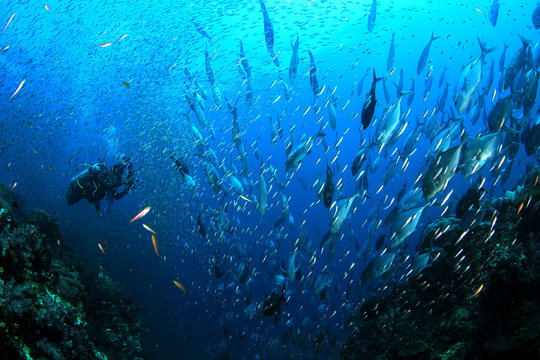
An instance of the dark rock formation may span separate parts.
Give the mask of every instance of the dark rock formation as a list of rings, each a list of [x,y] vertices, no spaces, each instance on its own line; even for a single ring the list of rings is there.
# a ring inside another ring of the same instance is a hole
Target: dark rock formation
[[[64,243],[56,220],[41,210],[35,210],[25,219],[18,209],[13,207],[13,199],[5,199],[10,196],[5,186],[0,186],[0,353],[3,359],[127,359],[142,359],[141,328],[135,316],[138,309],[121,288],[102,271],[90,273],[74,260],[75,256]]]
[[[426,226],[418,246],[418,251],[427,251],[435,246],[440,255],[418,276],[409,276],[405,282],[394,284],[393,290],[360,304],[352,313],[347,325],[351,333],[341,352],[341,359],[507,359],[539,359],[540,353],[540,170],[536,168],[527,174],[514,191],[507,192],[503,198],[484,203],[479,210],[460,219],[451,217],[439,219]]]

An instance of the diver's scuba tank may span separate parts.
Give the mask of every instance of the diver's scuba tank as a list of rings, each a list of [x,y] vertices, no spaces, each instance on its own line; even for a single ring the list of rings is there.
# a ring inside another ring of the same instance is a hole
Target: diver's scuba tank
[[[87,194],[92,191],[93,185],[96,181],[101,175],[104,166],[101,162],[90,167],[77,175],[71,179],[66,195],[67,203],[68,205],[72,205],[76,203],[83,198],[87,198]]]

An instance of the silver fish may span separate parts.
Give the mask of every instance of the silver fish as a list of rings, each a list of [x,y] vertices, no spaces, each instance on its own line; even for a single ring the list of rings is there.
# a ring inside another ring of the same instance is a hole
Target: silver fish
[[[500,141],[499,132],[485,135],[476,139],[470,139],[465,141],[461,162],[461,171],[464,177],[467,177],[481,170],[486,163],[495,156]]]
[[[360,170],[365,160],[367,159],[367,155],[369,151],[370,146],[366,146],[364,147],[363,147],[359,150],[358,151],[353,160],[352,167],[351,166],[353,176],[356,176]]]
[[[433,41],[439,38],[439,36],[436,37],[435,38],[433,32],[428,43],[424,49],[419,59],[418,65],[417,68],[417,75],[419,75],[423,70],[427,62],[427,60],[429,56],[430,49]]]
[[[386,253],[382,255],[373,259],[367,266],[363,272],[361,276],[361,284],[365,285],[369,283],[389,270],[393,262],[395,257],[395,253]]]
[[[273,61],[278,68],[279,66],[279,61],[273,48],[274,44],[274,31],[273,26],[269,17],[269,15],[263,0],[260,0],[261,9],[263,13],[264,25],[264,31],[267,48],[271,56]]]
[[[317,71],[314,58],[310,50],[308,52],[310,59],[310,71],[309,69],[310,77],[310,83],[315,97],[317,97],[320,95],[320,91],[317,78]]]
[[[431,199],[444,188],[449,180],[454,176],[458,166],[461,154],[462,144],[448,150],[439,153],[435,159],[430,165],[424,176],[422,186],[425,199],[429,201]]]
[[[527,74],[527,80],[526,85],[523,96],[523,113],[524,117],[528,116],[536,101],[537,92],[538,88],[539,80],[538,72],[534,69],[531,69]]]
[[[540,28],[540,4],[538,4],[533,12],[532,17],[532,22],[536,30]]]
[[[296,276],[296,271],[298,270],[299,266],[295,266],[295,259],[298,251],[299,250],[295,249],[292,254],[289,258],[287,264],[287,279],[291,282],[295,280]]]
[[[387,61],[387,70],[390,70],[392,67],[395,57],[395,43],[394,41],[395,33],[392,33],[392,37]]]
[[[334,215],[333,215],[330,227],[330,231],[334,234],[339,231],[351,208],[353,204],[355,199],[360,195],[355,194],[354,195],[337,200],[333,206],[335,207]]]
[[[314,283],[314,289],[316,294],[319,294],[326,288],[330,285],[332,279],[330,274],[329,272],[325,270],[317,277]]]
[[[406,210],[398,213],[396,218],[392,224],[391,233],[392,234],[388,242],[390,248],[394,248],[402,244],[416,229],[424,210],[427,205],[425,205],[420,207],[412,208]]]
[[[288,157],[286,161],[286,171],[289,172],[295,169],[305,158],[310,152],[315,140],[320,137],[325,135],[321,133],[319,133],[303,141],[294,148]]]
[[[334,130],[335,132],[337,125],[337,116],[335,108],[335,100],[333,96],[331,95],[330,99],[328,101],[328,106],[329,120],[332,130]]]
[[[379,147],[379,154],[385,146],[389,143],[393,136],[400,122],[401,118],[401,101],[402,97],[408,93],[400,92],[400,96],[395,102],[385,113],[382,120],[377,124],[376,135],[376,142]]]
[[[527,50],[529,46],[529,41],[520,35],[520,38],[522,42],[522,46],[514,55],[504,75],[504,85],[503,89],[505,90],[513,85],[515,79],[518,74],[524,66],[526,60],[527,54]]]
[[[497,23],[498,18],[498,14],[500,5],[499,0],[492,0],[490,1],[489,14],[489,19],[493,27],[495,27]]]
[[[262,217],[266,211],[267,207],[267,202],[268,192],[266,183],[264,177],[264,173],[261,167],[261,170],[259,182],[259,195],[257,199],[257,209]]]
[[[208,79],[210,83],[210,84],[214,85],[215,79],[214,73],[211,65],[211,61],[210,56],[208,53],[208,49],[206,47],[205,49],[205,66]]]
[[[511,94],[506,97],[499,100],[490,112],[487,119],[488,127],[491,132],[496,132],[502,129],[505,124],[510,118],[512,114],[512,96]]]
[[[193,24],[195,27],[197,32],[202,36],[206,38],[212,43],[212,41],[210,37],[203,28],[202,26],[194,21],[193,20]]]
[[[296,77],[299,60],[298,52],[299,44],[299,38],[298,35],[295,44],[291,44],[292,48],[292,55],[289,68],[289,80],[291,84],[293,83]]]
[[[375,25],[376,19],[376,12],[377,2],[376,0],[372,0],[372,3],[370,12],[368,18],[368,31],[371,32],[373,31]]]
[[[333,174],[331,169],[327,164],[326,171],[326,178],[325,183],[323,189],[323,202],[326,208],[330,208],[334,194],[334,190],[335,188],[333,180]]]
[[[508,46],[508,44],[503,45],[505,46],[501,55],[499,59],[499,71],[501,74],[504,70],[505,66],[505,61],[506,53]]]
[[[484,44],[479,38],[478,41],[481,48],[481,55],[462,69],[456,88],[456,93],[454,99],[455,105],[459,113],[463,113],[467,109],[480,82],[485,55],[492,51],[494,49],[486,49]]]

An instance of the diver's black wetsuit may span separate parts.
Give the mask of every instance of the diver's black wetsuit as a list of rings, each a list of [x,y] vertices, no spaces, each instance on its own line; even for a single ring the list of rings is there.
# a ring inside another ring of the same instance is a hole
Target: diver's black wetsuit
[[[109,170],[103,162],[91,166],[71,179],[66,195],[68,205],[73,205],[82,199],[86,199],[90,202],[95,204],[96,210],[100,211],[100,200],[106,198],[109,202],[120,199],[130,191],[135,186],[135,178],[131,158],[124,156],[120,162],[116,164]],[[118,188],[123,185],[124,187],[119,193]],[[123,175],[126,168],[127,174]]]

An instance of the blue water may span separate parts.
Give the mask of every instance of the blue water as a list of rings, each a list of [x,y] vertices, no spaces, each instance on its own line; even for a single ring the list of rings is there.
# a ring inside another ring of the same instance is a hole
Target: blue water
[[[345,221],[334,261],[329,263],[327,249],[320,255],[319,242],[328,230],[330,215],[318,199],[313,182],[325,179],[324,147],[317,142],[284,190],[295,224],[284,228],[279,248],[274,224],[281,212],[281,196],[268,171],[266,175],[269,208],[262,221],[254,205],[233,194],[228,178],[222,181],[227,189],[228,218],[239,227],[223,246],[209,226],[222,199],[210,189],[202,160],[196,153],[184,114],[190,112],[185,98],[186,64],[201,86],[209,92],[205,113],[216,135],[200,127],[192,111],[188,117],[201,131],[223,167],[222,174],[242,167],[231,137],[232,118],[225,105],[219,110],[211,97],[211,88],[206,76],[204,50],[208,47],[218,87],[231,102],[240,97],[238,115],[249,164],[245,194],[251,200],[258,194],[260,161],[252,153],[257,145],[264,168],[275,167],[279,181],[285,180],[285,149],[292,125],[295,146],[302,135],[313,136],[328,119],[325,99],[334,88],[338,120],[337,131],[325,128],[329,162],[340,152],[334,166],[334,181],[342,180],[342,196],[353,195],[357,185],[350,171],[352,159],[363,139],[374,139],[376,124],[396,98],[394,84],[403,68],[405,90],[409,90],[413,76],[416,80],[416,97],[410,109],[402,100],[402,115],[409,111],[407,132],[418,126],[417,119],[433,110],[443,89],[437,86],[444,67],[450,88],[445,110],[450,110],[460,69],[481,54],[476,36],[497,50],[487,56],[479,92],[485,83],[492,60],[496,65],[493,89],[499,84],[498,59],[507,43],[506,65],[521,45],[518,33],[534,43],[539,39],[530,19],[536,3],[503,1],[495,28],[487,18],[488,2],[404,1],[378,3],[375,29],[369,34],[366,21],[372,1],[265,1],[275,32],[275,48],[281,66],[276,68],[265,46],[262,12],[257,1],[205,2],[116,0],[79,2],[58,1],[42,2],[10,2],[0,8],[0,26],[4,27],[13,13],[13,19],[0,35],[0,60],[0,181],[18,185],[14,190],[25,198],[25,208],[41,207],[58,219],[65,239],[85,262],[100,265],[127,289],[142,306],[141,316],[146,330],[145,352],[149,359],[207,358],[226,350],[235,358],[285,358],[285,354],[312,354],[315,336],[327,332],[329,354],[337,356],[339,349],[333,340],[344,341],[348,333],[343,329],[348,311],[370,293],[356,284],[366,263],[377,255],[373,250],[367,258],[360,256],[354,241],[362,246],[369,241],[366,217],[376,208],[375,218],[385,219],[385,196],[393,197],[405,182],[408,190],[427,167],[428,134],[421,136],[406,172],[399,172],[377,195],[386,166],[398,156],[390,150],[403,147],[403,139],[380,157],[378,170],[369,174],[368,200],[357,201],[351,217]],[[71,178],[100,159],[112,164],[123,154],[132,157],[138,181],[135,190],[109,207],[103,200],[99,214],[86,200],[68,208],[64,195]],[[308,247],[295,258],[305,279],[288,284],[289,303],[278,318],[246,315],[248,295],[256,306],[275,289],[274,278],[301,236]],[[370,86],[373,67],[378,76],[389,77],[390,104],[385,101],[382,81],[377,84],[378,105],[370,128],[361,131],[360,112]],[[481,172],[492,197],[502,196],[525,172],[526,163],[535,163],[521,148],[513,164],[512,175],[504,187],[489,177],[489,163]],[[280,75],[288,83],[291,42],[300,37],[300,63],[290,102],[285,101]],[[184,154],[198,187],[198,197],[190,192],[167,156],[171,150],[178,155]],[[246,86],[238,71],[240,38],[252,71],[254,100],[250,108],[244,103]],[[317,116],[312,108],[314,97],[309,81],[309,49],[317,62],[319,85],[326,87],[317,104],[322,108]],[[412,255],[422,227],[442,213],[436,205],[427,208],[415,232],[402,249]],[[327,266],[333,277],[325,301],[313,292],[313,281]],[[227,257],[225,277],[216,280],[210,271],[210,258],[218,249]],[[447,186],[458,199],[478,177],[465,179],[458,173]],[[441,37],[433,42],[426,68],[420,76],[415,75],[418,59],[432,33]],[[272,145],[269,117],[280,118],[285,135]],[[392,31],[395,35],[396,50],[393,75],[385,68]],[[249,260],[252,271],[247,287],[236,280],[239,266]],[[470,125],[471,110],[464,121],[468,137],[486,131],[483,121]],[[165,261],[155,255],[149,233],[140,224],[144,223],[156,230],[159,250]],[[431,91],[424,102],[424,80],[430,66],[434,77]],[[201,214],[210,235],[205,240],[197,231],[197,214]],[[146,205],[153,208],[143,220],[129,224],[129,220]],[[199,22],[212,39],[211,43],[196,31],[192,21]],[[282,340],[285,331],[291,331],[299,341]],[[185,294],[173,285],[173,279],[185,284]],[[367,72],[360,96],[356,95],[358,83]],[[354,279],[348,300],[345,294],[350,278]],[[318,260],[311,268],[307,266],[313,253]],[[491,91],[486,99],[488,112],[492,107]],[[376,162],[376,148],[370,153],[370,163]],[[389,229],[377,229],[373,241]],[[24,87],[10,99],[24,78]],[[105,254],[100,252],[98,242],[105,246]],[[308,184],[305,191],[298,179]],[[338,149],[333,147],[343,137]]]

